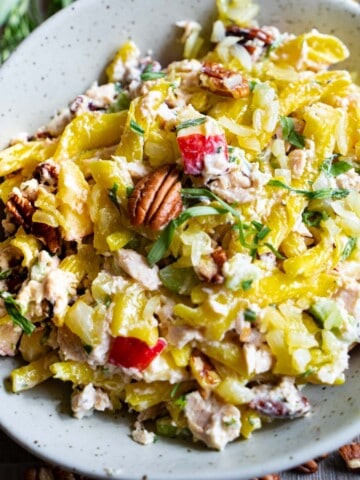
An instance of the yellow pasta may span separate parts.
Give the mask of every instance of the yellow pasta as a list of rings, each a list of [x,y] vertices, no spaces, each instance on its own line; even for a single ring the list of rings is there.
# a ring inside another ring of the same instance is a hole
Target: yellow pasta
[[[0,198],[5,206],[0,276],[0,349],[7,355],[21,354],[26,364],[10,373],[13,392],[20,392],[52,377],[72,384],[71,405],[77,418],[103,409],[116,410],[124,405],[138,416],[133,436],[136,441],[149,442],[155,435],[192,437],[219,451],[238,437],[249,438],[269,420],[303,417],[311,408],[299,386],[306,384],[336,385],[344,383],[352,346],[360,342],[357,300],[360,253],[360,174],[360,89],[350,72],[333,67],[348,56],[348,49],[337,37],[312,30],[299,35],[282,34],[275,28],[253,26],[257,8],[250,0],[217,1],[218,15],[209,41],[194,22],[185,26],[183,59],[163,67],[150,55],[143,58],[135,43],[126,41],[106,68],[107,84],[93,86],[60,117],[62,132],[46,140],[47,125],[29,141],[13,140],[14,144],[0,152]],[[203,426],[197,412],[205,412],[210,421]]]

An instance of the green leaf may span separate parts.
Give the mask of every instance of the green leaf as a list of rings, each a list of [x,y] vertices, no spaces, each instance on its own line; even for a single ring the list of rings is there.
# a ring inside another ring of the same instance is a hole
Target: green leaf
[[[177,125],[176,130],[178,131],[182,129],[191,127],[195,126],[200,125],[206,122],[207,118],[207,117],[203,116],[205,117],[194,118],[196,119],[190,119],[184,122]]]
[[[139,135],[143,136],[145,132],[143,128],[132,119],[130,121],[130,126],[131,130],[132,130]]]
[[[246,321],[253,322],[256,320],[257,314],[252,310],[248,308],[246,308],[244,312],[244,318]]]
[[[264,245],[267,246],[276,257],[276,258],[280,260],[284,260],[287,258],[281,254],[273,245],[267,242],[266,241]]]
[[[330,157],[326,158],[322,164],[321,163],[320,170],[323,172],[329,177],[336,177],[341,174],[345,173],[351,169],[353,168],[353,166],[347,162],[343,161],[344,160],[337,160],[340,155],[336,154],[335,154]],[[334,162],[335,159],[336,161]]]
[[[349,238],[341,254],[341,256],[340,260],[343,261],[345,260],[351,255],[355,248],[357,244],[357,238],[355,237],[349,237]]]
[[[117,198],[117,192],[119,188],[119,184],[115,182],[112,187],[108,192],[108,195],[111,201],[118,207],[120,206],[120,205]]]
[[[248,279],[250,280],[243,280],[241,283],[241,288],[245,291],[249,290],[251,288],[253,281],[253,279]]]
[[[249,86],[250,92],[253,92],[255,88],[259,83],[258,82],[254,80],[251,80],[247,83],[249,83]]]
[[[4,302],[5,307],[14,324],[18,326],[23,330],[25,334],[30,335],[33,331],[35,329],[35,325],[25,317],[22,314],[20,305],[16,302],[13,296],[9,293],[5,291],[0,291],[0,298],[2,298]]]
[[[267,185],[280,188],[283,188],[298,194],[303,195],[309,199],[339,199],[344,198],[350,194],[350,190],[346,189],[335,189],[327,188],[311,191],[292,188],[281,181],[273,179],[269,181]]]
[[[134,191],[134,187],[132,187],[128,186],[127,188],[126,186],[126,194],[127,198],[129,198],[133,192]]]
[[[121,91],[121,86],[117,97],[113,103],[111,104],[107,110],[107,112],[112,113],[124,111],[129,109],[130,103],[131,101],[127,92],[122,90]]]
[[[280,116],[280,123],[284,139],[294,146],[298,148],[305,148],[305,137],[295,131],[295,122],[293,118],[289,117]]]
[[[328,214],[326,212],[318,211],[313,211],[306,209],[305,209],[302,214],[302,220],[304,224],[308,227],[319,227],[320,224],[322,220],[326,220],[328,218]]]
[[[165,77],[165,73],[163,72],[144,71],[140,76],[141,80],[143,81],[156,80]]]
[[[256,243],[251,244],[246,241],[244,227],[240,214],[230,205],[223,200],[215,194],[209,190],[204,188],[190,188],[188,189],[182,189],[181,192],[183,197],[188,198],[206,198],[217,201],[224,209],[228,213],[232,215],[237,219],[237,223],[234,227],[239,231],[239,240],[241,244],[244,248],[251,249],[258,248]]]
[[[216,215],[226,213],[224,209],[208,206],[195,206],[189,208],[180,214],[175,220],[171,220],[162,232],[160,236],[154,244],[147,256],[147,259],[150,266],[154,265],[166,255],[166,253],[170,246],[177,227],[191,218],[199,216],[210,215]]]
[[[6,279],[10,276],[11,272],[11,270],[1,270],[0,273],[0,280],[2,280]]]

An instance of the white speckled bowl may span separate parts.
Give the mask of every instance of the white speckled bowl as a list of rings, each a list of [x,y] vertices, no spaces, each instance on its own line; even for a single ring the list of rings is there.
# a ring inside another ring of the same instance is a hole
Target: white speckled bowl
[[[135,480],[146,477],[150,480],[239,480],[283,470],[338,447],[360,432],[360,349],[353,353],[346,385],[338,387],[310,387],[305,390],[313,406],[313,413],[309,417],[287,423],[274,423],[255,434],[251,440],[234,442],[221,453],[206,450],[199,445],[184,444],[173,440],[161,440],[147,447],[141,446],[131,440],[127,418],[99,414],[81,421],[71,418],[68,409],[69,391],[65,386],[49,383],[19,395],[7,393],[2,381],[0,385],[0,426],[20,444],[42,458],[90,476]],[[176,58],[181,48],[176,40],[177,29],[172,25],[178,20],[192,18],[206,24],[213,15],[213,0],[154,0],[147,2],[140,0],[78,0],[74,5],[52,18],[32,35],[0,70],[0,146],[4,146],[12,135],[20,131],[32,132],[100,75],[119,45],[130,36],[136,41],[143,51],[152,48],[156,56],[165,61]],[[299,32],[315,27],[324,32],[334,33],[346,42],[352,52],[351,59],[343,66],[355,69],[360,66],[360,6],[351,0],[261,0],[261,23],[277,25],[284,30]],[[2,359],[0,363],[0,376],[3,381],[14,365],[14,360]]]

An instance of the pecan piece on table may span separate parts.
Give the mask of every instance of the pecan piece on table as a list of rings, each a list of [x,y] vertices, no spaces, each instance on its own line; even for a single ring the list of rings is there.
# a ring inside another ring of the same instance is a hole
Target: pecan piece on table
[[[339,453],[345,462],[349,470],[354,471],[360,471],[360,442],[352,442],[352,443],[345,445],[339,449]]]
[[[146,226],[155,231],[159,230],[179,215],[182,209],[181,188],[181,183],[179,180],[179,173],[173,165],[165,165],[158,168],[140,180],[136,185],[128,200],[128,210],[130,221],[133,226]]]
[[[13,192],[6,203],[6,208],[15,220],[16,224],[22,226],[27,233],[31,233],[43,243],[45,244],[51,253],[55,253],[60,247],[60,241],[61,237],[59,229],[50,226],[43,223],[36,223],[32,221],[32,217],[36,209],[28,198]]]
[[[294,470],[300,473],[309,474],[316,473],[318,470],[318,465],[317,461],[313,459],[309,461],[297,466]]]
[[[220,64],[207,62],[202,65],[200,76],[200,86],[205,89],[206,89],[215,94],[228,97],[232,97],[236,99],[247,96],[250,92],[250,88],[247,80],[243,77],[241,73],[227,69]]]

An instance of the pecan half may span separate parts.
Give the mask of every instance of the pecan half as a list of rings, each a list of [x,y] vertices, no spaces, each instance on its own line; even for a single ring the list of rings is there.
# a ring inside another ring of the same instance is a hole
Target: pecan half
[[[296,467],[295,468],[296,471],[300,473],[309,474],[314,473],[318,471],[318,465],[317,461],[313,459],[300,465]]]
[[[45,244],[51,253],[55,253],[60,247],[60,241],[61,237],[59,229],[42,223],[36,223],[32,221],[32,217],[36,209],[30,201],[30,200],[23,195],[19,195],[18,193],[13,193],[9,198],[6,204],[6,209],[13,217],[17,225],[22,226],[27,233],[31,233],[43,243]]]
[[[227,69],[220,64],[207,62],[203,64],[200,73],[200,87],[206,89],[215,94],[228,97],[232,97],[236,99],[249,95],[250,90],[248,82],[242,75],[241,73]]]
[[[341,456],[346,463],[347,466],[349,470],[355,471],[359,471],[360,469],[360,443],[358,442],[353,442],[353,443],[345,445],[339,449],[339,452]]]
[[[246,42],[257,39],[264,43],[266,45],[271,45],[275,40],[272,34],[268,32],[263,29],[255,27],[246,28],[235,25],[231,25],[226,28],[226,36],[232,36],[239,37],[239,44],[246,44]]]
[[[157,231],[167,225],[170,221],[178,216],[182,209],[181,188],[181,183],[179,180],[179,173],[173,165],[164,165],[153,171],[138,182],[130,196],[128,202],[128,210],[130,221],[133,226],[147,226],[152,230]]]
[[[29,233],[31,229],[32,223],[32,216],[35,211],[35,208],[32,204],[27,198],[22,195],[18,195],[17,193],[13,193],[8,199],[6,204],[6,208],[13,217],[15,221],[18,225],[22,225],[25,230]]]

